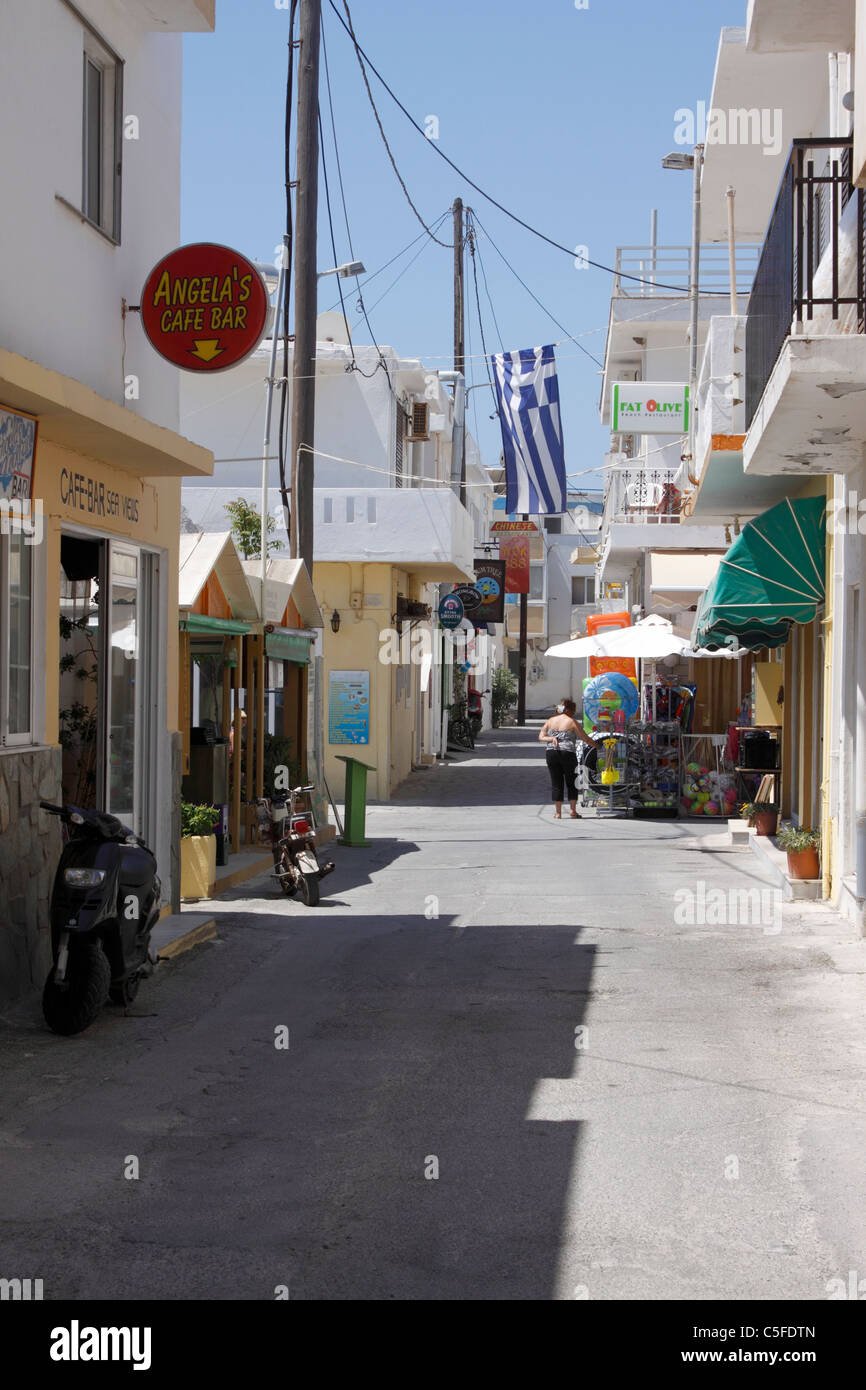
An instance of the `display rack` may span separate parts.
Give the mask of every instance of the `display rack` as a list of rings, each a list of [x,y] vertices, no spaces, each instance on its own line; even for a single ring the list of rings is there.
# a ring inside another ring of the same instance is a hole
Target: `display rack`
[[[683,734],[681,744],[681,814],[687,818],[720,820],[738,816],[741,798],[737,794],[735,769],[726,757],[727,734]]]
[[[678,815],[680,797],[681,727],[677,719],[653,722],[633,723],[630,728],[634,736],[639,757],[639,770],[638,787],[631,803],[635,815]]]

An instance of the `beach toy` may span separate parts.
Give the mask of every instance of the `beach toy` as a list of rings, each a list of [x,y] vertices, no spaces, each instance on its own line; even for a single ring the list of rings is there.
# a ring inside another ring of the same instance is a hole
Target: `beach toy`
[[[639,701],[638,691],[634,683],[627,677],[617,672],[608,672],[595,677],[588,682],[583,693],[584,712],[593,724],[599,723],[599,716],[606,710],[610,719],[612,712],[622,711],[622,722],[627,723],[637,712]]]
[[[710,800],[705,805],[705,814],[712,815],[717,815],[719,812],[719,806],[717,802]]]

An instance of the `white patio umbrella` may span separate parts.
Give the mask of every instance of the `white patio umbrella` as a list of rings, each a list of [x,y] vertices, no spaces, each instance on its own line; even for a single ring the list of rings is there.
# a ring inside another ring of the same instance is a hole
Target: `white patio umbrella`
[[[602,635],[577,639],[548,648],[546,655],[571,659],[589,656],[631,657],[635,659],[657,660],[669,655],[679,654],[689,646],[689,640],[675,634],[671,623],[658,615],[652,614],[632,626],[618,629]]]

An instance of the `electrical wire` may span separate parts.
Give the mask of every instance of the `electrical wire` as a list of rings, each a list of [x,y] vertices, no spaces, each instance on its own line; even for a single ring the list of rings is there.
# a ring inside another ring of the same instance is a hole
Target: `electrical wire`
[[[499,415],[499,407],[494,384],[490,376],[491,361],[488,355],[484,331],[479,291],[476,263],[475,244],[476,239],[474,228],[470,224],[469,243],[474,285],[477,314],[484,356],[495,414]]]
[[[336,266],[338,259],[332,213],[323,126],[321,115],[321,108],[318,104],[317,111],[322,168],[326,202],[326,206],[333,260]],[[341,283],[341,278],[338,274],[337,279],[341,310],[344,323],[348,323]],[[353,345],[351,339],[348,345],[351,355],[351,361],[346,367],[347,371],[358,369]],[[351,239],[350,241],[350,255],[351,253]]]
[[[474,224],[481,229],[493,248],[507,267],[530,296],[556,326],[566,333],[568,341],[572,342],[582,351],[598,366],[603,368],[603,363],[586,349],[569,333],[567,329],[533,292],[502,252],[472,209],[470,209]]]
[[[505,215],[536,237],[574,259],[575,251],[551,238],[502,204],[473,180],[452,160],[444,153],[438,142],[429,140],[422,128],[415,120],[371,60],[356,38],[347,0],[343,0],[348,20],[344,20],[333,0],[329,0],[329,4],[353,43],[383,139],[385,138],[371,93],[364,63],[369,67],[392,99],[416,130],[443,160],[473,189]],[[677,294],[689,293],[689,287],[672,286],[621,271],[587,258],[583,258],[583,263],[619,278],[671,290]],[[703,291],[704,296],[729,297],[729,291]],[[390,148],[385,141],[392,163],[405,192],[405,186],[390,152]],[[418,217],[422,221],[410,199],[410,204]]]
[[[439,245],[447,249],[453,249],[453,243],[448,243],[440,240],[434,235],[415,205],[397,165],[382,124],[369,81],[364,63],[364,55],[354,35],[350,11],[346,2],[345,7],[349,23],[348,30],[351,36],[369,100],[384,145],[395,174],[412,211],[429,236]],[[331,5],[344,28],[346,23],[333,4]]]
[[[421,232],[399,251],[374,272],[366,276],[363,282],[363,287],[367,286],[400,258],[426,236],[426,232]],[[447,209],[433,224],[434,231],[449,214],[451,210]],[[329,307],[333,310],[338,307],[338,302]],[[359,281],[359,290],[361,285]]]
[[[387,296],[425,251],[430,244],[430,237],[424,239],[424,243],[403,269],[398,274],[388,287],[370,307],[370,311],[376,308]],[[439,220],[439,224],[450,214],[446,213]],[[434,223],[434,229],[438,224]]]

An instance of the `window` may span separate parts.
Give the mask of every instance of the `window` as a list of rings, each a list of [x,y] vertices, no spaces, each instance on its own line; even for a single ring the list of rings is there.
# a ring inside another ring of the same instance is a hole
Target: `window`
[[[588,605],[594,603],[594,591],[595,585],[593,576],[572,576],[572,597],[571,601],[573,606]]]
[[[94,33],[87,30],[84,37],[83,76],[83,132],[82,211],[87,219],[115,241],[120,241],[120,193],[122,114],[122,62]]]
[[[548,534],[562,534],[562,517],[558,515],[545,516],[544,525],[545,529]]]
[[[538,601],[544,598],[544,564],[532,564],[530,567],[530,580],[529,599]]]
[[[32,547],[22,532],[13,531],[8,535],[0,535],[0,656],[0,743],[17,745],[31,740],[33,590],[32,585]]]

